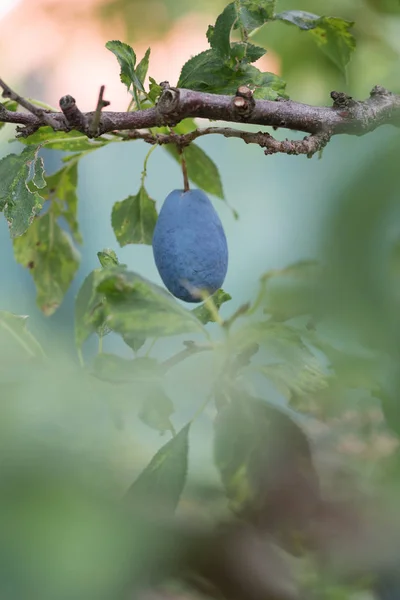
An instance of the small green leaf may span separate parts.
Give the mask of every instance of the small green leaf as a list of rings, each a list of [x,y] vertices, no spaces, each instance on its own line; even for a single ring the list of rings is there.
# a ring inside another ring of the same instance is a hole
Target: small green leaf
[[[188,438],[190,426],[190,422],[174,437],[159,450],[129,489],[127,495],[134,504],[143,507],[148,507],[152,512],[156,506],[162,515],[170,515],[174,513],[184,488],[187,476],[189,443]]]
[[[44,215],[36,218],[28,230],[21,236],[14,240],[14,254],[17,262],[29,269],[36,285],[38,305],[45,315],[52,315],[61,303],[74,277],[79,265],[80,258],[72,243],[70,236],[57,224],[53,215],[49,212]]]
[[[276,0],[239,0],[239,4],[238,17],[235,28],[244,28],[246,35],[259,28],[267,22],[273,19]]]
[[[143,185],[138,192],[135,196],[130,196],[123,201],[115,203],[112,210],[112,226],[117,239],[121,247],[130,244],[143,244],[152,245],[153,232],[157,221],[157,214],[155,201],[150,198]]]
[[[10,338],[30,357],[44,357],[44,352],[41,346],[34,336],[27,330],[27,316],[21,316],[5,311],[0,311],[0,330]]]
[[[252,65],[242,62],[239,66],[235,64],[230,67],[215,51],[211,49],[193,57],[183,66],[180,77],[178,87],[218,94],[234,95],[239,85],[247,85],[255,88],[254,98],[275,100],[280,97],[287,98],[285,91],[285,82],[278,76],[268,72],[264,73]]]
[[[79,290],[75,302],[75,320],[74,324],[75,332],[75,341],[78,348],[81,348],[86,339],[99,328],[103,326],[104,321],[101,317],[101,312],[99,317],[99,309],[102,305],[103,301],[103,296],[97,292],[97,286],[102,276],[102,270],[96,269],[87,276]]]
[[[248,43],[234,43],[231,47],[231,57],[238,63],[251,63],[255,62],[267,53],[264,48]]]
[[[0,210],[3,210],[9,225],[10,233],[12,238],[22,235],[26,231],[36,215],[38,214],[42,207],[43,198],[35,191],[31,191],[28,185],[31,179],[34,186],[36,181],[42,184],[43,180],[43,171],[40,176],[40,170],[43,169],[43,164],[38,156],[39,147],[33,146],[28,146],[20,155],[10,154],[0,160]],[[32,181],[32,172],[36,178]],[[39,161],[39,165],[35,164]]]
[[[190,145],[184,149],[184,157],[186,162],[188,175],[190,180],[203,190],[224,200],[224,194],[218,168],[202,149],[192,142]],[[181,157],[177,149],[175,144],[168,144],[163,147],[180,163]]]
[[[143,337],[141,338],[131,334],[129,332],[125,334],[121,334],[124,341],[133,351],[135,353],[145,344],[146,340],[147,339]]]
[[[275,15],[275,19],[284,21],[288,23],[293,24],[303,30],[308,30],[312,29],[316,26],[316,22],[321,18],[319,16],[305,11],[297,10],[293,10],[289,11],[285,11]]]
[[[161,432],[169,431],[173,431],[173,427],[170,418],[174,411],[174,406],[171,400],[160,385],[152,386],[150,394],[144,398],[142,406],[139,413],[139,417],[141,421],[153,429],[155,429]]]
[[[343,73],[349,61],[352,53],[355,50],[356,42],[354,37],[349,30],[355,23],[334,17],[319,17],[311,13],[295,10],[297,11],[287,11],[277,14],[275,18],[291,24],[295,25],[301,29],[309,31],[314,40],[320,48]]]
[[[50,127],[46,126],[40,128],[33,134],[25,138],[19,138],[18,141],[26,145],[40,144],[46,148],[64,151],[79,152],[100,148],[108,143],[107,140],[100,138],[93,140],[88,139],[85,135],[77,131],[73,130],[69,132],[55,131]]]
[[[98,311],[92,312],[92,317],[108,324],[112,330],[124,336],[129,334],[138,338],[161,337],[190,332],[204,332],[202,325],[191,312],[185,309],[168,293],[162,288],[135,273],[126,271],[115,267],[111,273],[104,271],[102,278],[98,281],[96,291],[107,299],[105,303],[98,307]]]
[[[152,101],[154,105],[162,92],[162,89],[160,85],[151,77],[149,77],[150,84],[149,88],[149,92],[148,96],[151,101]]]
[[[77,213],[78,201],[77,194],[78,172],[78,162],[71,162],[55,173],[47,177],[47,186],[42,193],[44,200],[52,200],[52,212],[57,217],[63,217],[66,221],[76,242],[82,244],[82,237],[79,230],[79,224],[77,218]]]
[[[116,57],[121,68],[120,75],[121,82],[125,84],[128,90],[130,89],[131,85],[143,92],[145,91],[142,83],[135,72],[136,59],[136,55],[132,48],[129,45],[119,41],[110,41],[106,43],[106,48],[112,52]]]
[[[101,265],[104,268],[120,265],[117,255],[112,249],[105,249],[102,251],[97,253],[98,258]]]
[[[138,64],[136,69],[136,73],[138,78],[142,83],[143,87],[147,75],[149,64],[149,59],[151,50],[152,49],[148,48],[144,56],[140,62]]]
[[[221,14],[219,15],[213,28],[209,28],[207,35],[212,49],[219,53],[223,57],[227,58],[230,56],[231,50],[230,38],[231,30],[237,18],[236,8],[234,3],[230,3],[225,8]]]
[[[94,358],[92,365],[92,373],[101,380],[112,382],[114,383],[151,382],[160,376],[160,371],[158,368],[159,363],[155,359],[147,357],[141,357],[133,359],[126,359],[113,354],[101,353]]]
[[[210,322],[215,322],[215,317],[213,313],[206,304],[202,304],[191,311],[201,323],[206,324]],[[209,300],[214,304],[215,308],[219,311],[222,304],[232,299],[230,295],[224,291],[225,290],[220,289],[211,296]]]

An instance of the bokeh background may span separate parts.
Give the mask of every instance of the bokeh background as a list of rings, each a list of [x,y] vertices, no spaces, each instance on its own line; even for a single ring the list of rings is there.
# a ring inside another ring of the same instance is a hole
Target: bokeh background
[[[149,74],[158,81],[166,80],[175,85],[182,66],[190,57],[208,47],[205,32],[226,4],[223,0],[69,0],[2,0],[0,14],[0,71],[2,78],[23,95],[41,100],[56,107],[61,95],[74,95],[81,110],[94,110],[99,88],[104,83],[111,110],[125,110],[130,99],[119,79],[119,69],[114,56],[104,47],[107,40],[118,39],[131,44],[139,59],[151,47]],[[224,287],[234,298],[222,308],[223,314],[229,314],[256,294],[260,274],[300,260],[318,257],[321,243],[329,232],[332,207],[345,195],[351,181],[378,155],[395,133],[390,127],[383,127],[365,137],[337,136],[324,151],[322,160],[278,155],[266,157],[260,148],[213,136],[202,138],[197,143],[217,162],[228,202],[240,215],[236,221],[226,204],[214,197],[213,202],[221,217],[229,242],[230,264]],[[5,220],[0,220],[0,305],[2,309],[30,316],[30,326],[42,341],[49,333],[54,353],[73,350],[73,309],[75,295],[86,275],[97,266],[96,252],[106,247],[115,248],[122,263],[157,283],[161,283],[149,245],[118,248],[111,226],[110,217],[113,203],[137,192],[147,146],[142,141],[124,144],[112,144],[84,158],[79,165],[79,218],[84,241],[81,247],[81,264],[76,277],[59,310],[50,318],[43,316],[35,305],[35,289],[29,272],[15,262]],[[365,99],[374,85],[382,85],[395,92],[400,92],[400,10],[396,1],[359,0],[355,2],[304,0],[299,7],[288,0],[278,0],[278,10],[298,8],[319,14],[337,16],[353,21],[357,50],[348,67],[346,77],[322,54],[307,33],[282,23],[266,24],[253,39],[269,50],[259,67],[277,73],[287,81],[287,91],[294,100],[320,105],[329,104],[331,90],[343,91],[359,99]],[[159,208],[168,193],[182,184],[180,170],[170,156],[160,148],[150,158],[146,187]],[[173,391],[174,399],[182,409],[182,423],[202,396],[210,365],[200,359],[194,365],[186,364],[179,372],[179,384]],[[8,124],[0,133],[0,156],[21,150],[18,141],[9,142],[14,130]],[[149,457],[159,443],[158,433],[145,431],[142,436],[146,443],[142,453]],[[50,173],[59,167],[62,154],[56,151],[44,151],[46,170]],[[129,350],[114,335],[105,338],[105,349],[129,355]],[[131,446],[138,432],[128,428],[123,437],[128,469],[132,460]],[[154,355],[167,356],[178,347],[169,341],[157,344]],[[200,441],[197,445],[199,469],[210,448]],[[278,131],[277,136],[302,137],[294,132]],[[283,399],[270,387],[267,392],[279,402]],[[190,402],[187,397],[188,386],[192,391]]]
[[[240,214],[236,221],[228,205],[212,197],[226,231],[231,259],[224,288],[234,298],[220,309],[225,316],[256,295],[261,274],[271,269],[278,269],[296,261],[326,256],[337,271],[327,290],[326,306],[336,310],[344,327],[353,326],[382,352],[399,356],[400,323],[398,307],[399,251],[387,269],[387,254],[400,238],[398,211],[398,131],[386,125],[364,137],[338,136],[329,143],[321,159],[278,155],[265,157],[260,148],[213,136],[201,138],[198,143],[218,165],[228,203]],[[42,488],[34,482],[26,494],[16,494],[27,500],[9,513],[0,507],[0,522],[19,522],[22,513],[33,523],[33,534],[23,528],[12,566],[27,564],[41,585],[54,572],[53,584],[28,597],[46,599],[43,590],[63,589],[68,600],[69,572],[75,572],[97,600],[102,580],[112,582],[113,548],[123,553],[116,537],[121,533],[114,524],[104,533],[102,514],[93,513],[93,504],[85,498],[71,504],[74,493],[63,469],[82,472],[87,480],[105,480],[106,488],[114,482],[118,491],[126,488],[167,437],[137,421],[135,398],[119,396],[112,385],[99,392],[94,384],[90,387],[67,369],[33,385],[24,394],[4,396],[0,424],[2,460],[14,475],[22,464],[44,477],[44,514],[51,506],[50,537],[38,551],[32,540],[42,539]],[[72,94],[81,110],[94,110],[101,84],[113,110],[126,110],[130,99],[120,80],[116,59],[105,47],[106,42],[115,38],[131,44],[140,60],[149,45],[151,49],[149,74],[158,81],[177,82],[181,66],[193,55],[207,49],[206,30],[228,2],[217,0],[0,0],[0,76],[21,94],[57,107],[61,95]],[[140,141],[109,145],[82,159],[79,164],[79,218],[83,239],[80,269],[58,312],[45,318],[35,304],[35,290],[29,271],[16,264],[5,220],[0,219],[0,309],[30,316],[30,329],[62,363],[76,362],[73,346],[74,297],[87,274],[98,265],[96,253],[109,246],[130,269],[161,285],[150,246],[117,247],[110,220],[112,204],[137,192],[147,146]],[[301,0],[278,0],[278,10],[300,9],[322,15],[337,16],[353,21],[357,47],[345,76],[322,54],[307,33],[282,23],[266,24],[253,38],[269,51],[259,66],[285,78],[291,99],[317,105],[330,105],[330,91],[342,91],[362,100],[376,84],[400,94],[400,6],[397,0]],[[183,425],[203,400],[212,379],[214,360],[202,355],[177,367],[166,386],[176,408],[176,429]],[[191,431],[190,477],[217,482],[218,474],[211,461],[212,422],[206,410]],[[159,147],[149,161],[146,188],[159,207],[169,192],[182,186],[180,169],[168,154]],[[357,456],[366,473],[373,470],[368,459],[391,454],[399,441],[386,435],[361,439],[352,434],[354,410],[347,419],[349,433],[338,448],[344,458]],[[23,148],[13,138],[13,127],[8,125],[0,131],[0,157]],[[159,341],[154,348],[154,356],[164,358],[181,348],[181,340]],[[253,382],[259,394],[282,404],[285,398],[263,380]],[[105,338],[104,349],[129,357],[129,350],[113,333]],[[61,152],[43,150],[46,172],[51,173],[61,165]],[[47,498],[45,461],[57,471],[57,478],[49,477],[56,496]],[[102,534],[109,545],[99,560],[97,545]],[[302,138],[297,132],[270,132],[279,137]],[[359,406],[366,399],[353,396],[344,400]],[[28,553],[26,562],[19,560],[21,548]],[[96,339],[87,348],[88,355],[96,350]],[[1,549],[8,547],[9,540],[0,536]],[[392,418],[400,424],[400,412],[397,407]],[[0,560],[0,597],[4,579]],[[387,284],[389,269],[396,283]],[[217,326],[210,324],[210,332],[218,334]],[[81,556],[75,551],[82,540]],[[368,420],[364,430],[373,430]],[[394,379],[398,383],[397,362]],[[376,401],[372,418],[376,420]]]

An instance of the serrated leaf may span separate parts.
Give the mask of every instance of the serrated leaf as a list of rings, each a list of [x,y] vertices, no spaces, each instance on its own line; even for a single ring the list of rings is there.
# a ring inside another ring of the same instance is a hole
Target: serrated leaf
[[[214,459],[233,510],[241,517],[263,527],[263,530],[278,534],[280,539],[294,538],[295,532],[305,524],[308,516],[312,514],[319,498],[318,479],[314,468],[309,441],[302,429],[290,413],[241,391],[229,390],[230,401],[220,412],[215,422]]]
[[[66,221],[76,242],[82,244],[82,237],[79,230],[79,224],[77,218],[77,214],[78,200],[77,195],[78,173],[78,162],[72,162],[53,174],[47,177],[47,186],[42,193],[44,200],[52,200],[52,212],[57,217],[63,217]]]
[[[93,150],[97,148],[100,148],[108,143],[108,140],[98,138],[95,140],[90,140],[83,134],[75,130],[69,132],[55,131],[50,127],[46,126],[40,128],[33,134],[25,138],[19,138],[18,141],[26,145],[40,144],[46,148],[64,151],[81,152],[87,150]]]
[[[152,382],[159,377],[161,373],[159,368],[159,364],[157,360],[149,357],[141,357],[133,359],[127,359],[113,354],[101,353],[94,358],[91,371],[97,377],[102,380],[115,383]]]
[[[234,95],[241,84],[256,88],[254,94],[255,98],[275,100],[280,97],[286,98],[285,89],[286,83],[279,77],[271,73],[263,73],[252,65],[243,63],[239,66],[235,65],[232,69],[215,51],[211,49],[193,57],[183,66],[178,84],[179,87],[212,93]]]
[[[39,147],[33,146],[28,146],[20,155],[10,154],[0,160],[0,210],[3,210],[9,225],[10,234],[12,238],[22,235],[26,231],[36,215],[38,214],[42,207],[43,199],[38,192],[29,188],[28,184],[32,177],[32,173],[35,173],[36,180],[41,183],[43,175],[39,176],[40,169],[44,166],[38,156]],[[39,160],[39,166],[35,165]],[[34,186],[35,181],[32,182]]]
[[[236,28],[242,27],[245,31],[247,35],[267,22],[273,19],[276,0],[239,0],[238,21],[237,19]]]
[[[112,52],[116,57],[121,68],[120,75],[121,82],[125,84],[128,90],[130,89],[131,85],[143,92],[145,91],[142,83],[135,72],[136,59],[136,55],[132,48],[129,45],[119,41],[114,40],[106,43],[106,48]]]
[[[266,54],[265,48],[248,43],[235,42],[231,46],[231,56],[236,62],[251,63],[255,62],[259,59]]]
[[[44,215],[36,218],[28,230],[21,236],[14,240],[14,254],[17,262],[29,269],[35,283],[37,294],[37,304],[45,315],[50,315],[54,313],[61,303],[74,277],[79,265],[80,258],[69,235],[61,229],[52,214],[48,212]]]
[[[155,103],[162,92],[162,87],[151,77],[149,77],[150,84],[149,89],[149,93],[148,95],[150,100],[154,103]]]
[[[130,244],[143,244],[152,245],[153,232],[157,221],[157,214],[155,201],[150,198],[143,185],[138,192],[135,196],[130,196],[123,201],[115,203],[112,210],[112,226],[117,239],[121,247]]]
[[[112,273],[104,272],[100,281],[97,285],[96,291],[105,297],[106,301],[92,317],[107,323],[112,330],[124,336],[129,334],[138,338],[157,337],[162,337],[190,332],[204,332],[202,325],[191,313],[185,309],[168,293],[162,288],[135,273],[115,268]]]
[[[191,181],[206,192],[214,195],[224,200],[224,194],[218,169],[216,165],[200,147],[192,143],[184,149],[184,156],[186,163],[188,176]],[[175,144],[167,144],[164,147],[175,159],[180,165],[181,157]]]
[[[147,75],[149,65],[149,61],[151,49],[149,48],[148,48],[144,56],[138,64],[136,70],[136,74],[139,80],[142,82],[143,86]]]
[[[349,30],[355,23],[334,17],[319,17],[311,13],[295,10],[297,11],[286,11],[278,14],[275,18],[291,24],[295,25],[301,29],[309,31],[314,40],[320,48],[343,73],[351,57],[351,53],[355,50],[356,42],[354,37]]]
[[[206,324],[210,322],[215,322],[216,320],[215,316],[208,306],[208,302],[197,307],[191,311],[202,324]],[[227,293],[221,289],[216,292],[210,297],[209,301],[213,303],[218,312],[222,304],[232,299],[232,297]]]
[[[190,422],[174,437],[159,450],[129,489],[127,495],[134,505],[153,511],[157,508],[158,514],[169,515],[174,513],[184,488],[187,476],[189,443],[188,438],[190,427]]]
[[[40,344],[27,328],[27,323],[28,317],[18,315],[5,311],[0,311],[0,330],[6,334],[7,339],[12,340],[17,343],[18,347],[22,349],[24,353],[31,357],[44,357],[44,352]]]
[[[104,250],[97,253],[98,258],[101,265],[104,268],[120,265],[117,255],[112,249],[104,249]]]
[[[222,57],[229,58],[231,49],[230,40],[231,29],[237,18],[237,14],[235,4],[232,2],[226,6],[222,13],[219,15],[213,28],[209,28],[207,35],[211,48],[217,52]]]

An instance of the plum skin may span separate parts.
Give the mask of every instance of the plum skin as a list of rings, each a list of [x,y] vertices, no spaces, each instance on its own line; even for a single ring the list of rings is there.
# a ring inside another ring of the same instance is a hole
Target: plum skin
[[[159,214],[153,236],[153,252],[156,265],[162,280],[168,290],[176,297],[187,302],[201,302],[202,298],[198,290],[211,294],[221,288],[227,272],[228,264],[228,249],[225,234],[219,217],[208,197],[201,189],[187,190],[173,190],[166,198]]]

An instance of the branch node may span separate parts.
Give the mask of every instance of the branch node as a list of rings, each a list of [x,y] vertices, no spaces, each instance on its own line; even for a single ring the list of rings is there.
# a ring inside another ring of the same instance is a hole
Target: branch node
[[[379,96],[391,96],[393,95],[392,92],[391,92],[382,86],[377,85],[371,90],[370,95],[370,97]]]
[[[245,120],[249,118],[253,111],[255,107],[255,102],[252,91],[246,86],[241,86],[237,89],[236,96],[232,100],[232,106],[233,112],[236,118],[240,120]]]
[[[71,95],[66,95],[61,98],[59,102],[60,107],[64,115],[67,122],[71,129],[75,129],[86,133],[87,129],[87,122],[84,116],[81,112],[76,105],[75,99]]]
[[[330,95],[333,100],[333,107],[342,109],[345,108],[350,108],[354,106],[355,106],[356,102],[354,101],[352,97],[342,92],[340,92],[332,91]]]

